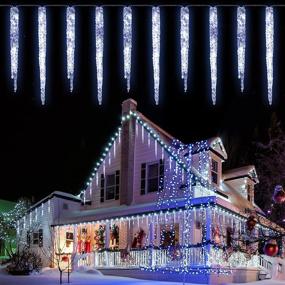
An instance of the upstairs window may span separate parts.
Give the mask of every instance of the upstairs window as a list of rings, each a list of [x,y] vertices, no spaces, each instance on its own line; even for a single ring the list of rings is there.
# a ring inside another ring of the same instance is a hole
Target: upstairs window
[[[148,163],[143,163],[141,166],[141,195],[145,195],[147,193],[151,193],[163,190],[164,180],[164,162],[161,158],[159,161]]]
[[[211,177],[212,183],[217,184],[218,184],[218,162],[216,160],[212,159],[211,162]]]
[[[110,174],[112,175],[106,175],[106,200],[111,200],[115,199],[116,180],[115,174]]]
[[[147,191],[150,192],[157,192],[159,187],[159,164],[157,163],[152,163],[147,166]]]

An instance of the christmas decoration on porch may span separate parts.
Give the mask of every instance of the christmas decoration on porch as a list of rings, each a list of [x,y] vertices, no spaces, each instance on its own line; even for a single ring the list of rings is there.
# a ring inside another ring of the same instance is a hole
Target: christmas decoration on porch
[[[264,246],[264,250],[263,248],[265,254],[269,256],[273,257],[277,255],[279,248],[278,250],[278,246],[276,240],[270,240],[266,242]]]
[[[280,185],[276,185],[275,190],[274,188],[273,200],[275,203],[280,204],[284,203],[285,201],[285,192],[282,186]]]

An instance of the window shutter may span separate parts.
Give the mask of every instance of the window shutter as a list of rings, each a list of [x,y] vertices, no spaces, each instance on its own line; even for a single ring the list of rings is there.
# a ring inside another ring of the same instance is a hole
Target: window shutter
[[[118,170],[116,171],[116,175],[115,179],[116,181],[115,196],[115,200],[119,200],[119,196],[120,184],[120,170]]]
[[[141,164],[141,195],[145,195],[146,193],[146,163],[142,163],[144,164]]]
[[[160,159],[159,164],[159,191],[162,191],[164,188],[164,160],[162,159]]]
[[[43,230],[41,229],[39,229],[39,247],[43,247]]]
[[[102,203],[104,202],[105,186],[105,179],[104,174],[101,174],[101,178],[100,193],[100,202]]]

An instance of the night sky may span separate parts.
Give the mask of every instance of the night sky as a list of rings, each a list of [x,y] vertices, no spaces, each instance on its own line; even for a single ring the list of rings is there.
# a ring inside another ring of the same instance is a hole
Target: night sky
[[[37,7],[20,7],[21,19],[18,92],[14,95],[10,78],[9,39],[9,7],[0,7],[0,158],[0,198],[14,200],[22,196],[38,200],[53,191],[64,191],[76,194],[83,188],[93,166],[104,146],[120,122],[121,110],[121,102],[129,97],[137,99],[139,110],[167,131],[184,142],[191,142],[218,135],[225,139],[226,148],[233,144],[238,145],[236,156],[242,155],[243,149],[252,142],[254,129],[258,127],[264,133],[269,124],[272,112],[276,112],[280,120],[285,123],[285,7],[275,8],[275,69],[273,107],[269,107],[267,103],[264,22],[264,7],[247,7],[247,39],[245,93],[241,95],[237,73],[236,38],[236,7],[219,7],[219,38],[217,104],[214,108],[211,103],[209,62],[208,23],[208,8],[195,6],[191,10],[190,18],[191,34],[188,92],[183,93],[183,84],[180,75],[179,7],[161,7],[161,74],[160,105],[156,107],[153,97],[152,63],[151,56],[151,7],[133,7],[133,46],[131,92],[127,95],[123,72],[122,7],[105,7],[105,35],[103,105],[99,107],[97,100],[95,65],[94,7],[77,7],[75,81],[73,94],[69,94],[69,84],[66,78],[65,27],[65,8],[61,6],[47,7],[48,37],[46,106],[40,105],[37,36]],[[131,4],[140,3],[122,1],[116,3]],[[189,6],[202,1],[188,1]],[[70,4],[75,2],[57,2],[57,4]],[[223,4],[216,1],[203,4]],[[17,4],[28,4],[23,2]]]

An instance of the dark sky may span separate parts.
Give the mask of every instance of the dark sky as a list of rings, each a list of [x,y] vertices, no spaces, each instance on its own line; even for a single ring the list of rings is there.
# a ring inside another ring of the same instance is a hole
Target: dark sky
[[[138,101],[138,109],[151,119],[173,135],[185,142],[189,142],[218,135],[239,146],[240,151],[251,142],[254,130],[257,126],[263,130],[267,129],[272,112],[276,112],[281,121],[285,123],[285,85],[285,7],[275,8],[275,73],[273,107],[269,107],[267,102],[265,58],[264,7],[247,7],[247,39],[245,93],[241,95],[237,75],[235,7],[219,7],[219,33],[217,105],[213,107],[211,103],[210,88],[208,29],[208,7],[192,7],[191,12],[191,40],[189,73],[189,90],[185,95],[180,73],[179,32],[179,7],[161,7],[161,74],[160,105],[155,107],[153,96],[152,64],[151,57],[151,7],[133,7],[134,38],[133,49],[131,91],[127,94],[123,74],[122,21],[122,7],[105,7],[105,15],[104,86],[103,105],[99,106],[97,102],[95,64],[94,27],[93,7],[77,7],[75,85],[73,94],[69,94],[66,76],[65,31],[65,7],[48,7],[47,105],[40,106],[37,37],[37,7],[20,7],[21,19],[18,93],[13,94],[10,78],[9,45],[9,8],[0,7],[0,156],[0,198],[15,200],[21,196],[40,198],[55,190],[70,192],[76,194],[82,189],[95,161],[120,121],[121,103],[124,99],[131,97]],[[130,4],[139,3],[122,1],[118,3]],[[190,0],[188,4],[198,3]],[[65,4],[57,0],[56,4]]]

